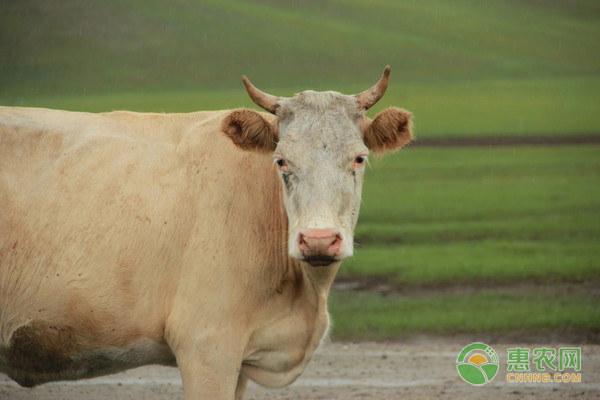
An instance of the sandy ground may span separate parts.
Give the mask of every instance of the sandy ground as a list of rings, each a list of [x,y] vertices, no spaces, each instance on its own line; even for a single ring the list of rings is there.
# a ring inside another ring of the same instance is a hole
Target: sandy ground
[[[493,381],[481,387],[474,387],[462,381],[457,372],[455,364],[459,351],[469,342],[432,341],[417,344],[401,343],[338,343],[323,345],[302,376],[292,385],[283,389],[266,389],[250,383],[247,395],[248,399],[436,399],[568,399],[573,398],[600,399],[600,345],[582,345],[582,356],[581,383],[507,383],[507,348],[519,346],[531,349],[544,346],[524,343],[490,345],[494,348],[500,359],[500,371]],[[140,368],[122,373],[83,381],[52,383],[31,389],[21,388],[4,375],[0,373],[0,399],[89,399],[93,400],[134,399],[184,399],[178,369],[152,366]],[[561,344],[544,344],[545,347],[558,349]]]

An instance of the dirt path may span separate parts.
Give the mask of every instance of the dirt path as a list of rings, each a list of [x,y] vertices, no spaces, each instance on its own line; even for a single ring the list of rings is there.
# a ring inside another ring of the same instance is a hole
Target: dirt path
[[[557,399],[571,398],[600,399],[600,345],[582,345],[581,383],[510,383],[506,381],[507,348],[518,346],[532,349],[541,345],[515,344],[492,345],[500,359],[500,371],[491,383],[481,387],[474,387],[462,381],[456,370],[455,362],[459,352],[467,343],[454,343],[448,340],[433,340],[417,344],[397,343],[336,343],[323,346],[302,376],[290,387],[282,389],[266,389],[253,384],[249,385],[247,398],[251,400],[268,399],[448,399]],[[0,373],[0,399],[47,400],[70,399],[110,400],[117,399],[184,399],[178,369],[163,367],[145,367],[119,374],[83,381],[46,384],[33,389],[21,388]],[[545,343],[545,347],[558,349],[562,345]]]

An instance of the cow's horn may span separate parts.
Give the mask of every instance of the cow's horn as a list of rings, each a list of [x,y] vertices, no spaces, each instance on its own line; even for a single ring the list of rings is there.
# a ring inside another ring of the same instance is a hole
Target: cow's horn
[[[354,95],[360,107],[366,110],[370,108],[378,102],[382,98],[386,91],[389,81],[390,70],[390,66],[387,65],[380,79],[374,86],[367,90],[361,93]]]
[[[253,102],[267,111],[273,114],[275,114],[278,107],[279,107],[278,103],[281,99],[280,97],[274,96],[261,91],[254,86],[248,79],[246,76],[243,76],[243,82],[246,90],[249,96],[253,101]]]

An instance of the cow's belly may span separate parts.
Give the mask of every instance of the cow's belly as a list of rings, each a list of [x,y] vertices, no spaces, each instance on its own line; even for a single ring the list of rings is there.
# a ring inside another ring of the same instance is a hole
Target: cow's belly
[[[34,323],[17,329],[14,333],[9,347],[0,348],[0,372],[4,372],[22,386],[30,387],[51,381],[64,380],[73,380],[87,378],[114,373],[127,369],[149,364],[176,365],[176,360],[169,347],[146,338],[139,339],[124,346],[116,347],[93,345],[93,339],[84,346],[79,343],[68,329],[48,325],[44,330],[39,329],[39,325]]]

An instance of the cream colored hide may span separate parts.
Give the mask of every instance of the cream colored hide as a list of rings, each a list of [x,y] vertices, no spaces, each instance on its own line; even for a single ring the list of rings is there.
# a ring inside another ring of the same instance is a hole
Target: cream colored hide
[[[369,150],[379,152],[398,148],[410,140],[410,113],[394,108],[383,111],[372,121],[364,117],[364,98],[333,93],[305,92],[289,99],[273,98],[250,86],[250,97],[277,116],[245,110],[175,114],[144,114],[125,112],[94,114],[27,108],[0,108],[0,370],[25,387],[51,381],[87,378],[147,364],[179,365],[186,399],[243,399],[248,378],[267,386],[286,386],[301,374],[328,329],[327,296],[341,260],[352,254],[353,234],[358,212],[365,160]]]

